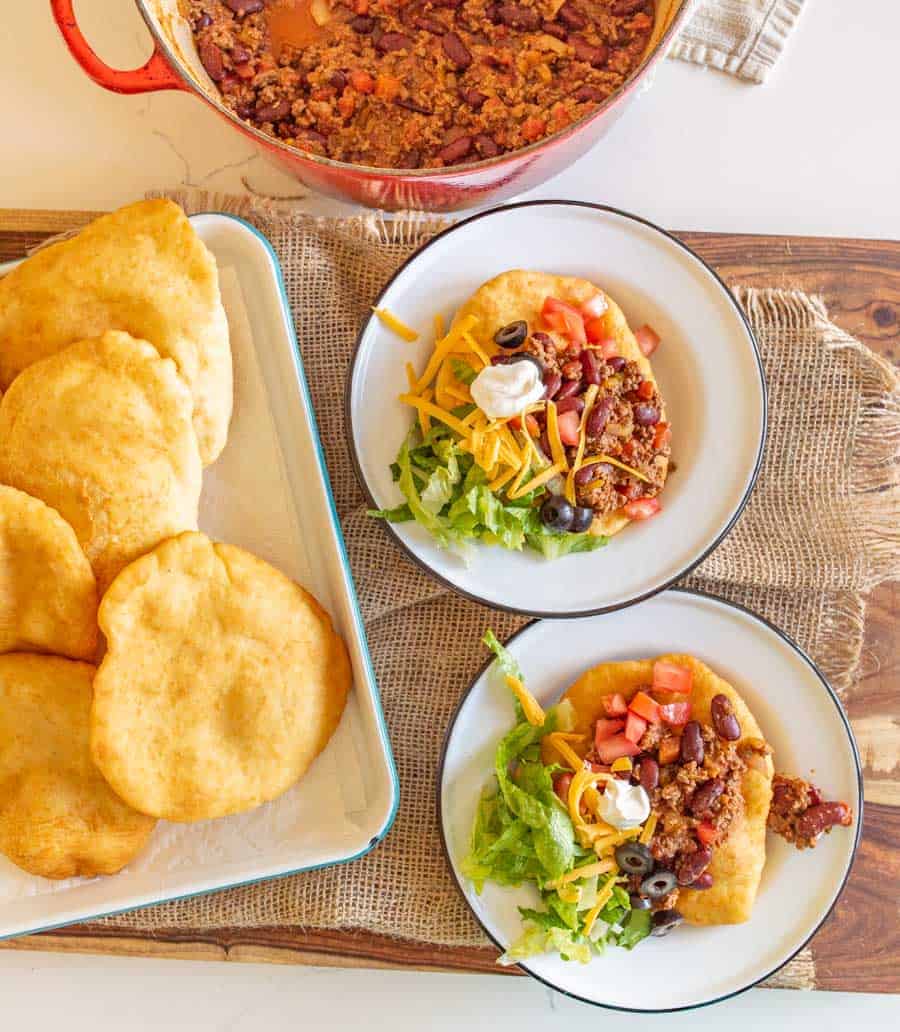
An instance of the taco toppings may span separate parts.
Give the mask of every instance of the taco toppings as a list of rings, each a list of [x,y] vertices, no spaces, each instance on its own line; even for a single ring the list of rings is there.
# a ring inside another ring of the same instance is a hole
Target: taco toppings
[[[434,350],[420,373],[407,364],[408,389],[399,398],[416,412],[416,421],[392,469],[406,503],[371,514],[397,523],[414,519],[426,527],[442,546],[458,547],[472,538],[518,550],[527,545],[550,558],[600,547],[632,520],[647,520],[662,509],[658,497],[668,473],[671,432],[664,405],[647,356],[660,340],[646,325],[636,337],[615,301],[587,280],[514,269],[486,283],[462,306],[446,334],[438,319]]]
[[[848,805],[823,801],[820,791],[804,780],[773,773],[772,752],[748,706],[734,688],[701,662],[688,655],[663,656],[655,660],[606,663],[585,672],[554,707],[545,711],[528,691],[516,663],[489,632],[485,639],[514,695],[521,723],[499,743],[495,768],[499,790],[482,796],[464,872],[480,887],[486,879],[512,886],[533,881],[547,910],[520,908],[526,931],[502,959],[510,963],[538,952],[557,950],[564,958],[584,961],[610,944],[631,947],[648,935],[665,935],[683,922],[700,925],[738,923],[750,918],[766,856],[766,825],[801,848],[812,845],[823,831],[853,822]]]

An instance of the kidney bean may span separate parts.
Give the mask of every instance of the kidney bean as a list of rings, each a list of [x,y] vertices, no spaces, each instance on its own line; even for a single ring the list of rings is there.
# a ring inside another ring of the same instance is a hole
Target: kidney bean
[[[244,102],[239,102],[235,104],[235,111],[238,116],[243,119],[248,119],[252,117],[254,112],[252,104]]]
[[[808,803],[810,807],[819,805],[823,801],[820,790],[814,785],[810,784],[807,791]]]
[[[455,65],[457,69],[464,70],[470,66],[472,61],[472,55],[462,41],[458,34],[454,32],[447,32],[442,38],[441,42],[443,51],[450,61]]]
[[[386,32],[378,38],[375,44],[376,48],[379,52],[384,53],[406,50],[412,45],[412,41],[409,37],[402,33],[396,32]]]
[[[735,741],[740,738],[741,734],[740,724],[735,716],[731,702],[725,694],[717,694],[711,701],[710,707],[713,726],[718,736],[728,741]]]
[[[433,111],[413,98],[408,97],[406,98],[399,98],[395,101],[398,106],[411,111],[425,115],[431,115]]]
[[[787,816],[791,811],[793,807],[793,794],[788,786],[779,784],[774,787],[770,808],[778,814],[782,816]]]
[[[593,67],[601,67],[607,63],[609,55],[609,47],[604,43],[594,46],[582,37],[574,36],[569,40],[574,49],[576,59],[589,64]]]
[[[583,103],[600,103],[605,99],[606,95],[603,90],[597,87],[589,85],[583,85],[576,90],[572,95],[575,101]]]
[[[501,3],[497,12],[498,19],[507,26],[524,31],[534,31],[539,27],[541,20],[540,14],[534,9],[514,3]]]
[[[589,349],[584,349],[581,354],[580,358],[583,375],[585,382],[592,385],[599,385],[603,382],[603,377],[598,359],[593,351]]]
[[[713,778],[701,784],[694,792],[690,802],[690,809],[693,816],[702,819],[709,816],[712,812],[712,808],[724,791],[725,785],[721,778]]]
[[[575,473],[574,478],[575,483],[582,486],[601,476],[607,476],[612,473],[613,467],[607,463],[600,462],[583,466]]]
[[[584,399],[576,396],[571,396],[562,400],[557,407],[558,415],[568,411],[575,411],[580,415],[584,409],[585,405]]]
[[[212,23],[212,17],[207,13],[202,13],[193,25],[194,31],[199,31],[210,26]]]
[[[500,149],[496,142],[491,137],[486,134],[480,134],[475,137],[474,143],[477,151],[482,158],[491,158],[496,156],[500,153]]]
[[[331,86],[341,93],[346,87],[348,81],[346,75],[340,71],[335,71],[330,75],[329,80]]]
[[[814,839],[823,832],[836,825],[848,826],[851,822],[851,815],[848,806],[841,802],[823,802],[806,810],[797,820],[797,832],[802,838]]]
[[[357,15],[351,19],[349,23],[352,30],[358,34],[363,35],[368,35],[373,32],[376,23],[374,17],[366,15]]]
[[[324,150],[327,144],[327,138],[323,134],[311,129],[305,129],[302,131],[301,142],[313,146],[319,146]]]
[[[562,378],[559,373],[549,372],[544,375],[543,381],[545,386],[544,399],[549,400],[555,397],[561,386],[562,382]]]
[[[541,30],[561,41],[565,42],[568,38],[568,33],[565,27],[556,23],[544,21],[541,26]]]
[[[568,806],[568,794],[571,783],[573,779],[573,775],[568,773],[563,773],[556,776],[553,781],[553,785],[554,791],[564,804]]]
[[[644,790],[649,793],[657,787],[659,779],[659,767],[657,762],[653,757],[647,756],[640,760],[639,773],[639,781]]]
[[[239,17],[243,17],[249,14],[253,14],[263,10],[264,6],[263,0],[223,0],[224,5]]]
[[[580,379],[577,380],[566,380],[559,389],[556,395],[556,401],[559,402],[574,395],[580,394],[583,388],[583,384]]]
[[[202,40],[199,45],[198,50],[200,60],[212,80],[220,83],[226,75],[222,53],[218,46],[207,40]]]
[[[698,876],[689,886],[693,890],[707,890],[711,888],[714,883],[713,877],[707,870]]]
[[[659,410],[654,406],[646,404],[636,404],[633,409],[634,419],[637,424],[643,426],[652,426],[659,422],[660,417]]]
[[[588,417],[586,427],[586,433],[588,437],[595,438],[599,436],[603,431],[612,411],[613,405],[613,399],[607,396],[605,396],[597,401]]]
[[[613,13],[621,16],[630,15],[646,7],[647,0],[617,0],[613,7]]]
[[[255,109],[255,117],[261,122],[276,122],[285,118],[291,113],[291,104],[286,98],[272,103],[260,106]]]
[[[460,160],[468,155],[472,147],[473,141],[471,136],[465,135],[459,137],[448,144],[439,151],[437,156],[447,164],[451,164]]]
[[[237,44],[232,47],[230,53],[233,63],[237,65],[247,63],[251,57],[251,53],[247,49],[240,45]]]
[[[702,765],[705,754],[705,750],[701,734],[700,726],[697,721],[689,721],[684,727],[680,742],[680,757],[681,763],[695,762],[698,766]]]
[[[544,455],[549,457],[552,453],[548,435],[546,429],[540,434],[539,442]]]
[[[486,100],[488,96],[475,89],[467,88],[462,88],[460,92],[461,99],[476,111],[479,110]]]
[[[439,19],[420,14],[414,18],[413,23],[415,27],[436,35],[443,35],[447,30],[447,26]]]
[[[680,886],[690,886],[701,875],[710,864],[712,857],[711,849],[701,845],[697,850],[682,857],[676,867],[676,876]]]
[[[583,14],[571,3],[564,3],[561,8],[557,11],[556,18],[568,28],[577,30],[584,29],[587,24],[587,20]]]
[[[620,356],[614,356],[607,359],[606,363],[613,372],[619,372],[626,366],[626,359]]]
[[[462,5],[463,0],[432,0],[432,6],[436,7],[440,7],[454,9]]]

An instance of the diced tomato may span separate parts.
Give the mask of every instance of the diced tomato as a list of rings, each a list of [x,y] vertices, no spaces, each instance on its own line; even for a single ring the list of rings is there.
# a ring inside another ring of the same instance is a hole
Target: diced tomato
[[[652,381],[648,380],[643,380],[639,385],[636,393],[641,400],[649,400],[652,398],[654,391],[654,387]]]
[[[544,301],[542,308],[542,315],[558,332],[562,332],[574,342],[583,346],[587,343],[585,331],[584,320],[580,311],[572,305],[559,299],[548,296]],[[557,324],[557,316],[562,316],[565,326],[565,330],[559,330]]]
[[[653,441],[653,449],[659,451],[671,438],[671,430],[670,425],[666,422],[661,422],[656,424]]]
[[[612,339],[601,340],[599,347],[599,353],[602,358],[606,359],[618,357],[618,342]]]
[[[625,441],[623,445],[620,448],[620,454],[625,460],[630,459],[633,455],[635,446],[633,438]]]
[[[613,717],[623,717],[626,715],[628,706],[623,694],[619,693],[603,696],[602,701],[604,709],[608,716]]]
[[[558,416],[558,424],[560,439],[564,445],[573,446],[578,445],[579,439],[580,417],[579,413],[574,410],[569,410]]]
[[[349,91],[345,91],[337,100],[337,104],[338,110],[342,117],[346,119],[351,117],[355,111],[356,103],[353,93]]]
[[[601,742],[597,746],[597,752],[600,759],[603,763],[610,764],[622,756],[636,756],[640,751],[640,747],[622,734],[618,734]]]
[[[625,721],[618,719],[612,719],[598,718],[595,724],[594,739],[595,745],[617,734],[622,731],[625,725]]]
[[[553,781],[553,787],[555,792],[562,802],[566,805],[568,804],[568,794],[571,783],[573,779],[573,775],[569,773],[563,773],[556,776]]]
[[[355,13],[358,15],[365,15],[369,12],[370,0],[355,0]]]
[[[606,298],[602,293],[598,293],[581,305],[581,311],[586,321],[588,320],[597,319],[605,314],[608,309],[608,303]]]
[[[643,520],[648,519],[657,514],[661,509],[661,504],[657,498],[640,498],[627,502],[623,508],[626,514],[631,519],[636,520]]]
[[[625,737],[630,741],[636,744],[640,741],[648,725],[648,721],[634,712],[629,710],[626,720],[624,732]]]
[[[646,721],[652,723],[660,722],[659,704],[643,691],[638,691],[629,703],[629,710],[642,718]]]
[[[718,835],[716,830],[711,823],[707,821],[703,821],[697,826],[696,831],[698,837],[702,845],[706,846],[711,845],[716,842]]]
[[[660,337],[649,325],[645,324],[634,331],[635,338],[643,355],[650,356],[660,344]]]
[[[532,414],[528,413],[525,418],[526,431],[531,437],[535,438],[540,437],[541,429],[536,417]]]
[[[658,760],[660,764],[667,764],[675,762],[678,758],[680,754],[680,739],[675,736],[670,738],[665,738],[659,743],[658,752]]]
[[[597,343],[607,338],[606,320],[602,317],[592,318],[585,316],[585,331],[588,342],[593,343]]]
[[[368,72],[359,69],[355,69],[350,71],[349,75],[350,85],[359,92],[368,94],[373,92],[375,88],[375,80]]]
[[[250,61],[248,61],[235,66],[235,72],[238,77],[245,80],[252,79],[257,74],[257,70]]]
[[[380,74],[376,78],[375,95],[380,98],[387,100],[392,100],[399,94],[402,84],[400,80],[392,76]]]
[[[663,722],[671,726],[681,726],[687,723],[691,715],[691,705],[690,701],[684,701],[660,705],[659,708],[660,717]]]
[[[692,687],[692,673],[691,669],[669,661],[658,660],[654,663],[653,672],[653,689],[679,694],[690,694]]]
[[[562,335],[567,335],[568,331],[568,325],[562,312],[543,312],[543,318],[548,328]]]
[[[521,131],[524,138],[529,142],[533,142],[539,139],[545,134],[547,126],[546,120],[530,116],[524,120],[521,126]]]

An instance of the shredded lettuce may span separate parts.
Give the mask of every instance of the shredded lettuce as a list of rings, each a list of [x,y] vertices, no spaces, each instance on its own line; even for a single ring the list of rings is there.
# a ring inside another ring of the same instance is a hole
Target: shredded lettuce
[[[391,467],[393,477],[405,499],[405,503],[389,509],[370,510],[369,515],[395,523],[416,521],[433,535],[439,546],[465,553],[464,546],[473,541],[496,544],[517,552],[527,547],[550,559],[603,547],[609,539],[584,533],[578,534],[552,532],[541,521],[535,501],[545,488],[511,501],[490,489],[487,476],[471,455],[461,450],[457,437],[449,427],[437,423],[423,436],[417,426],[412,429]],[[475,373],[464,361],[454,360],[454,373],[463,382],[467,382],[464,367]],[[453,410],[460,419],[469,414],[475,406],[465,405]]]
[[[595,876],[575,883],[577,898],[565,899],[547,885],[596,855],[578,844],[567,809],[554,793],[553,777],[562,767],[541,762],[541,740],[561,726],[571,726],[571,707],[565,704],[549,708],[543,726],[533,726],[523,719],[516,699],[517,723],[496,745],[493,785],[484,790],[478,804],[468,853],[461,865],[462,874],[471,880],[478,894],[488,880],[509,887],[533,884],[540,894],[544,909],[520,908],[524,932],[500,958],[500,964],[512,964],[537,954],[556,951],[563,959],[585,963],[612,944],[631,949],[650,931],[650,912],[632,910],[628,893],[612,873],[602,879]],[[524,680],[519,664],[489,629],[481,640],[495,655],[493,667],[500,674]],[[596,905],[598,893],[612,883],[612,892],[588,936],[583,931],[585,914]]]

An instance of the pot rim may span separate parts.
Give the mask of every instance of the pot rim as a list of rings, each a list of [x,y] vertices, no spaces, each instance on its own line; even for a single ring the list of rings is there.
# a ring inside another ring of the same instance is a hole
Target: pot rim
[[[665,53],[694,5],[694,0],[684,0],[654,48],[632,76],[597,107],[577,121],[553,134],[519,149],[476,162],[431,169],[393,169],[342,162],[305,151],[267,134],[242,119],[218,97],[213,97],[201,89],[185,68],[185,63],[162,28],[158,17],[150,9],[153,0],[135,0],[136,5],[157,46],[188,89],[247,134],[266,146],[280,151],[294,160],[298,159],[328,170],[376,179],[427,181],[466,177],[507,165],[518,164],[524,159],[535,159],[541,151],[574,136],[624,98],[643,82]]]

